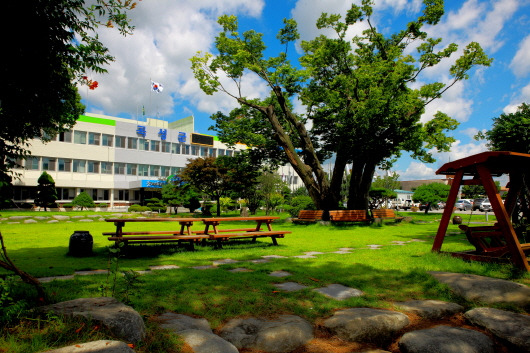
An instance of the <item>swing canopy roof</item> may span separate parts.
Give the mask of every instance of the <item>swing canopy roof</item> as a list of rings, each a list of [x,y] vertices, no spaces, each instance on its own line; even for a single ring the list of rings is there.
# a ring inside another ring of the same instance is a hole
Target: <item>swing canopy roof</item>
[[[435,174],[454,175],[459,171],[463,171],[465,175],[469,175],[473,176],[477,174],[476,167],[478,165],[483,165],[489,170],[492,176],[500,176],[504,174],[510,174],[514,172],[518,172],[521,173],[530,171],[530,154],[507,151],[490,151],[477,154],[450,162],[443,165]]]

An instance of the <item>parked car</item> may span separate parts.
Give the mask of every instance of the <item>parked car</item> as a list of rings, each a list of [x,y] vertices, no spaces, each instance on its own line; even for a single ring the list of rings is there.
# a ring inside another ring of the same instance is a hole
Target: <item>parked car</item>
[[[478,210],[481,208],[481,203],[488,199],[484,198],[475,198],[473,202],[473,208],[472,206],[473,211]]]
[[[480,206],[480,210],[484,212],[489,211],[493,210],[492,209],[491,203],[490,203],[489,199],[485,199],[481,204]]]
[[[458,200],[455,205],[455,208],[461,211],[464,211],[471,210],[473,205],[472,204],[470,201],[466,200]]]

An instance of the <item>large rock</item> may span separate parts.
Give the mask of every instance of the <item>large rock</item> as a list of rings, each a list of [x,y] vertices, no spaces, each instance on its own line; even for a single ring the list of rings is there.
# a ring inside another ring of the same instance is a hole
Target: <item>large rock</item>
[[[129,347],[126,343],[118,341],[104,340],[90,342],[77,344],[46,352],[47,353],[134,353],[135,351]]]
[[[401,313],[385,310],[366,308],[350,308],[335,312],[333,316],[324,321],[323,326],[342,339],[355,342],[387,343],[397,331],[401,330],[409,324],[409,320],[407,316]]]
[[[448,285],[452,291],[470,301],[478,301],[489,304],[500,303],[506,303],[513,304],[524,307],[530,306],[530,287],[510,281],[499,279],[469,274],[442,272],[433,271],[429,273],[439,281]]]
[[[142,318],[132,307],[127,306],[113,298],[107,297],[99,297],[97,298],[82,298],[42,307],[41,310],[45,311],[49,311],[69,317],[83,317],[99,323],[106,327],[116,336],[129,342],[135,343],[141,341],[145,336],[145,326]]]
[[[284,315],[274,320],[268,320],[256,318],[240,319],[235,319],[228,322],[222,329],[220,333],[221,337],[230,342],[239,349],[253,349],[273,353],[290,352],[305,344],[313,338],[313,328],[307,321],[297,316],[289,315]]]
[[[184,315],[169,312],[158,316],[158,320],[161,322],[160,327],[161,327],[177,334],[182,337],[187,344],[192,348],[195,353],[238,353],[238,349],[234,345],[218,336],[213,333],[207,320],[203,318],[195,318]]]
[[[395,305],[403,309],[404,311],[414,313],[426,319],[440,319],[444,317],[453,315],[460,312],[464,312],[464,307],[458,304],[436,300],[411,300],[413,301],[399,302],[395,303]]]
[[[472,330],[455,327],[443,326],[439,326],[433,328],[409,332],[404,335],[399,342],[399,347],[402,353],[494,353],[494,348],[493,342],[485,335],[479,332]]]
[[[464,315],[469,321],[475,325],[485,328],[497,337],[508,342],[521,352],[530,352],[530,316],[492,308],[476,308],[465,313]]]
[[[200,330],[185,330],[178,333],[184,340],[193,350],[196,353],[239,353],[238,349],[231,343],[212,333],[206,331]]]

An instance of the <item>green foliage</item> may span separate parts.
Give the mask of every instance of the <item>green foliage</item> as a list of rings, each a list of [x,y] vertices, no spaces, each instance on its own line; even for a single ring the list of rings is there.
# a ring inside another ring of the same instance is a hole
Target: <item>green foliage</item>
[[[377,188],[384,188],[390,190],[402,189],[401,188],[401,182],[397,180],[399,179],[399,174],[395,173],[392,173],[392,175],[385,175],[384,177],[378,176],[376,178],[372,183],[372,187]]]
[[[85,84],[93,87],[98,84],[86,76],[89,72],[102,73],[106,72],[105,66],[114,60],[94,30],[99,26],[114,27],[123,35],[132,33],[133,28],[129,23],[126,13],[137,5],[134,1],[98,0],[89,2],[84,0],[58,0],[54,1],[6,2],[0,15],[0,21],[3,33],[12,32],[2,43],[3,51],[14,54],[5,57],[0,72],[3,82],[0,88],[0,100],[2,104],[0,115],[3,127],[0,133],[0,180],[10,181],[17,158],[24,158],[28,155],[29,139],[38,138],[47,141],[59,132],[69,129],[84,111],[78,91],[77,84]],[[26,31],[11,31],[12,17],[23,15]],[[31,45],[27,45],[27,33],[31,33],[34,39]],[[21,82],[34,82],[37,77],[39,82],[35,84],[21,84]]]
[[[530,153],[530,104],[522,103],[515,113],[502,114],[498,117],[493,119],[493,126],[491,130],[477,134],[476,139],[487,139],[489,149],[496,151],[509,151],[525,153]]]
[[[388,206],[389,200],[397,197],[397,193],[393,190],[382,187],[373,187],[373,185],[370,189],[369,194],[370,199],[369,202],[371,209],[384,208]]]
[[[83,191],[75,197],[71,204],[75,206],[80,207],[82,211],[85,208],[92,208],[96,207],[94,202],[92,198],[89,194],[84,191]]]
[[[481,185],[464,185],[462,188],[462,192],[463,198],[472,199],[473,199],[486,196],[486,192],[484,187]],[[495,180],[495,184],[497,188],[497,191],[500,191],[501,187],[500,182]]]
[[[57,191],[55,187],[55,183],[53,178],[45,170],[41,175],[38,180],[37,193],[35,200],[35,205],[46,208],[45,210],[49,207],[55,207],[54,203],[58,198]]]
[[[201,204],[198,197],[194,196],[188,199],[186,203],[184,203],[184,207],[188,208],[191,213],[192,213],[197,209],[201,207]]]
[[[236,16],[221,16],[218,21],[224,30],[216,37],[216,54],[199,53],[191,59],[193,72],[205,94],[221,91],[236,99],[241,106],[226,116],[220,113],[213,116],[222,141],[228,143],[242,142],[257,149],[270,160],[280,161],[279,150],[299,175],[318,208],[329,209],[338,206],[346,164],[353,164],[348,193],[348,207],[355,209],[366,208],[369,189],[376,166],[388,168],[403,151],[409,151],[413,157],[425,162],[434,162],[431,150],[448,151],[454,139],[444,133],[456,129],[457,121],[438,111],[431,120],[425,123],[420,122],[425,107],[457,82],[468,78],[468,72],[475,66],[488,66],[491,62],[477,43],[469,43],[449,71],[452,80],[448,83],[432,82],[412,89],[409,83],[419,81],[423,72],[453,55],[459,48],[454,43],[438,49],[441,38],[431,38],[423,30],[424,25],[437,25],[443,13],[443,0],[424,1],[423,14],[397,33],[389,34],[375,27],[371,20],[373,13],[372,2],[364,1],[361,6],[353,4],[344,16],[324,13],[317,21],[318,28],[334,32],[329,37],[323,36],[299,43],[304,52],[300,58],[301,70],[290,63],[287,53],[287,46],[299,38],[294,20],[286,20],[277,37],[286,50],[274,56],[266,57],[262,35],[252,30],[240,32]],[[256,74],[270,89],[270,93],[259,99],[249,99],[240,95],[240,91],[229,92],[219,79],[222,72],[238,84],[247,71]],[[290,100],[296,94],[307,109],[303,115],[294,114]],[[334,170],[329,178],[321,163],[335,154]],[[352,26],[362,23],[367,29],[352,39],[347,36]],[[308,132],[306,126],[313,126]]]
[[[160,199],[156,198],[146,199],[146,205],[151,211],[161,213],[165,213],[166,211],[166,207],[162,201]]]
[[[29,305],[27,301],[23,299],[19,298],[15,298],[13,291],[18,282],[17,277],[13,276],[8,276],[5,278],[0,278],[0,322],[7,324],[11,324],[18,321],[23,314],[29,309]]]
[[[129,205],[128,212],[144,212],[152,210],[147,206],[143,206],[138,204],[134,204],[130,206]]]
[[[288,208],[286,208],[291,217],[297,217],[297,214],[298,216],[300,210],[315,210],[316,208],[312,200],[309,196],[305,195],[301,195],[293,197]]]
[[[426,209],[426,214],[429,209],[431,204],[439,201],[446,200],[449,194],[450,186],[440,183],[436,183],[425,184],[421,185],[415,190],[412,198],[414,202],[428,203],[430,205]]]

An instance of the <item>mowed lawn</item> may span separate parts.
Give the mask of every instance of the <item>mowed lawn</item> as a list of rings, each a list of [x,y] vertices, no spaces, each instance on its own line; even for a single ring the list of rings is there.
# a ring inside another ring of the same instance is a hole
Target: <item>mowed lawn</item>
[[[530,274],[516,272],[511,266],[470,262],[431,252],[432,243],[439,224],[440,214],[412,214],[413,222],[389,223],[382,225],[297,225],[282,220],[273,224],[274,229],[292,231],[279,241],[279,246],[272,246],[270,239],[262,239],[254,243],[247,241],[236,241],[225,244],[223,249],[215,250],[212,246],[198,247],[193,252],[171,245],[155,246],[137,245],[131,246],[120,254],[119,270],[149,271],[150,266],[177,265],[179,269],[151,271],[138,277],[138,282],[130,287],[120,275],[117,279],[115,297],[126,301],[146,318],[167,311],[207,318],[215,329],[233,317],[263,316],[269,317],[285,313],[299,315],[312,321],[328,315],[337,308],[350,307],[394,308],[393,302],[415,299],[436,299],[457,302],[467,307],[476,305],[455,296],[444,286],[434,280],[429,271],[461,272],[508,279],[530,286]],[[109,269],[109,241],[101,233],[114,230],[113,224],[99,221],[84,223],[75,220],[71,223],[6,224],[5,220],[0,227],[9,256],[23,270],[37,277],[69,275],[82,270]],[[109,288],[113,283],[112,276],[103,275],[77,276],[72,280],[55,281],[43,284],[54,302],[78,298],[104,295],[100,288]],[[89,230],[94,239],[94,256],[78,258],[67,255],[69,237],[76,230]],[[331,300],[311,290],[335,283],[363,290],[364,296],[343,301]],[[442,249],[447,251],[472,249],[456,225],[451,225]],[[175,223],[127,224],[126,231],[175,229]],[[297,282],[309,288],[294,292],[280,292],[273,284],[288,281]],[[218,266],[214,269],[198,270],[191,267],[209,265],[220,259],[232,259],[240,262]],[[264,263],[251,262],[268,255],[286,256]],[[271,271],[288,271],[292,276],[280,278],[270,276]],[[307,252],[324,252],[308,259],[294,257]],[[334,253],[342,248],[353,248],[352,253],[342,254]],[[484,221],[484,215],[473,215],[470,221]],[[235,268],[246,268],[252,272],[228,272]],[[233,228],[241,224],[227,223],[222,227]],[[381,245],[380,249],[372,250],[367,245]],[[396,242],[408,242],[397,246]]]

